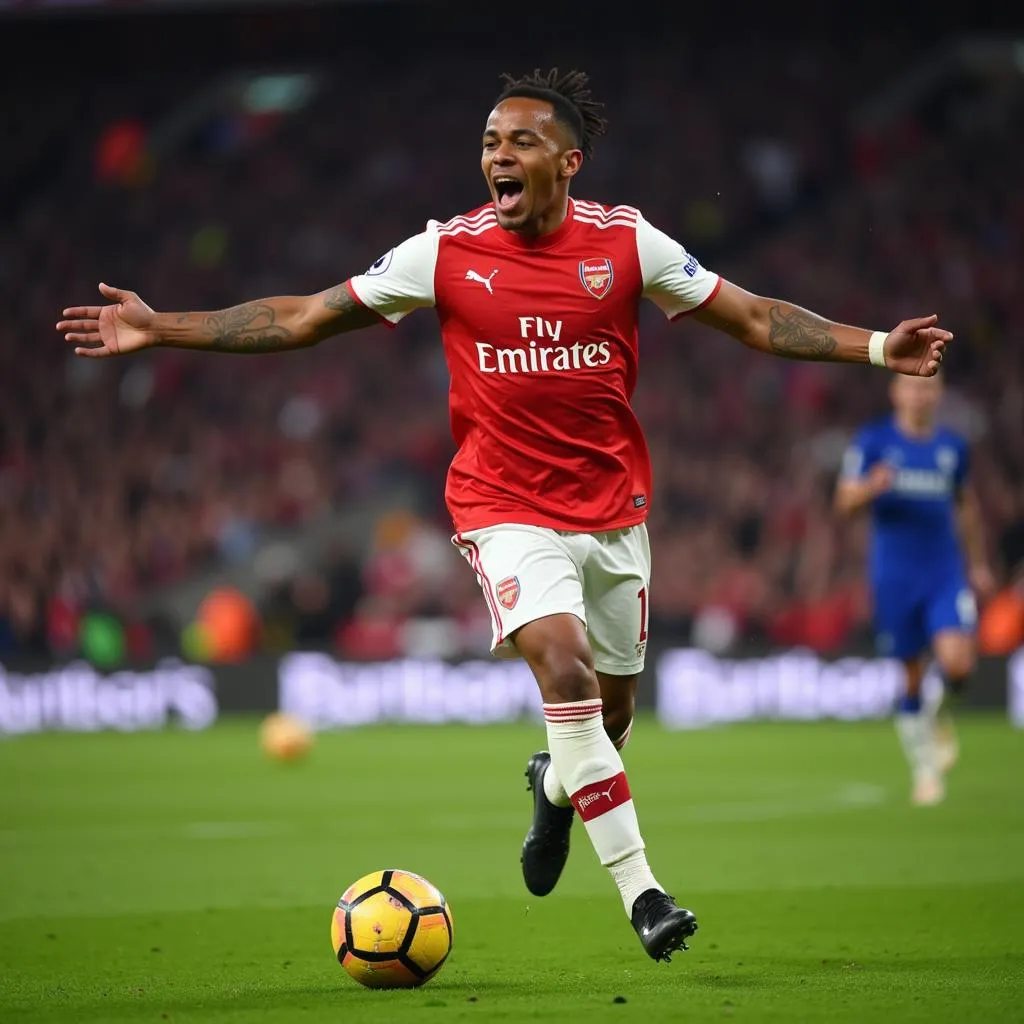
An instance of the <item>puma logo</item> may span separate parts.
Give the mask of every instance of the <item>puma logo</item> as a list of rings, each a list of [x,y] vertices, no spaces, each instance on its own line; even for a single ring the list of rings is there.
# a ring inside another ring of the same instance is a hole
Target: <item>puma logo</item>
[[[581,811],[600,799],[602,797],[606,797],[611,804],[612,800],[612,791],[619,781],[616,777],[606,790],[596,790],[586,794],[578,798],[578,806]]]
[[[464,280],[473,281],[482,284],[486,288],[489,293],[493,295],[492,279],[499,272],[499,268],[495,268],[486,279],[474,270],[467,270]]]

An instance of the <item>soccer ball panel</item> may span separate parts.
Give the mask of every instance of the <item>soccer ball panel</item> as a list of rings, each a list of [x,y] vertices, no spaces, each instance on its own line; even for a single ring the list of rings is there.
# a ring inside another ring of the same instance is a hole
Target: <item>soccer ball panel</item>
[[[423,980],[397,959],[378,962],[370,962],[360,959],[357,954],[346,953],[342,961],[342,966],[353,979],[366,987],[373,988],[411,988],[422,984]]]
[[[341,898],[341,902],[348,904],[353,902],[361,895],[368,891],[381,886],[383,877],[386,872],[378,871],[367,874],[350,885],[345,891]]]
[[[425,973],[430,973],[440,966],[451,947],[451,935],[448,922],[443,911],[422,915],[417,920],[417,925],[406,956]]]
[[[335,908],[332,916],[331,925],[331,936],[332,946],[337,957],[345,938],[345,912],[339,908]]]
[[[423,877],[410,872],[389,869],[368,874],[348,887],[331,915],[331,939],[336,958],[352,978],[364,986],[375,988],[409,988],[424,984],[442,967],[451,948],[453,932],[450,910],[439,890]]]
[[[439,890],[423,877],[407,871],[395,870],[388,885],[392,888],[402,893],[418,908],[429,907],[439,907],[444,905],[444,899]]]
[[[385,891],[378,891],[348,910],[353,952],[357,954],[364,953],[379,956],[383,954],[398,954],[406,935],[413,922],[413,916],[399,898]]]

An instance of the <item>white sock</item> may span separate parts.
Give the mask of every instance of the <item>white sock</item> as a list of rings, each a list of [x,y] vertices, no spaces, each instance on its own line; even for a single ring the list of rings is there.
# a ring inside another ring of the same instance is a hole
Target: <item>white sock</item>
[[[553,766],[586,828],[600,862],[609,869],[620,891],[627,915],[631,913],[636,897],[649,888],[661,889],[647,863],[635,809],[619,753],[604,731],[600,698],[588,701],[543,705]]]
[[[558,777],[554,764],[550,762],[542,778],[544,791],[547,798],[554,806],[566,807],[571,805],[571,799]],[[633,722],[632,718],[623,733],[616,739],[612,741],[616,750],[620,751],[625,747],[630,737]]]
[[[620,736],[612,741],[616,750],[621,751],[627,744],[630,737],[633,724],[633,719],[631,718],[629,723],[626,728]]]
[[[927,779],[935,779],[939,775],[936,757],[936,746],[934,734],[934,719],[925,712],[901,712],[896,715],[896,726],[899,738],[915,782]]]
[[[655,879],[647,862],[645,852],[641,850],[610,866],[609,870],[620,891],[627,915],[631,914],[633,905],[637,897],[647,890],[653,888],[661,890],[662,886]]]
[[[567,807],[571,805],[571,799],[559,779],[553,763],[549,762],[542,778],[544,792],[549,802],[559,807]]]

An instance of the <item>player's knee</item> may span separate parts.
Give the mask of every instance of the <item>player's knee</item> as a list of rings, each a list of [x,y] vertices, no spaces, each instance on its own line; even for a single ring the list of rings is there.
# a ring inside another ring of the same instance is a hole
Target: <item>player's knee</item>
[[[545,703],[560,703],[592,700],[600,695],[595,671],[587,659],[571,649],[554,647],[546,649],[534,667]]]
[[[944,677],[951,683],[955,681],[962,683],[966,678],[972,674],[976,666],[976,656],[972,647],[967,645],[960,645],[954,649],[944,652],[939,660]]]

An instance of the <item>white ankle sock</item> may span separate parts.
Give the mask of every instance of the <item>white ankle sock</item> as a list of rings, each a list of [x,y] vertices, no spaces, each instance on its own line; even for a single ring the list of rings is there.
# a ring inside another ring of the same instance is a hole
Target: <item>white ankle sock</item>
[[[631,915],[633,905],[637,897],[647,890],[653,888],[661,890],[662,888],[653,875],[647,862],[645,853],[641,850],[610,866],[609,870],[618,887],[623,900],[627,915]]]
[[[627,916],[637,895],[649,888],[661,889],[648,866],[634,806],[620,756],[603,729],[601,700],[544,705],[552,765],[584,824],[600,862],[610,870],[622,896]]]
[[[915,713],[901,712],[896,715],[896,728],[907,760],[912,772],[915,783],[924,779],[934,779],[938,777],[937,753],[934,732],[934,719],[923,711]]]

